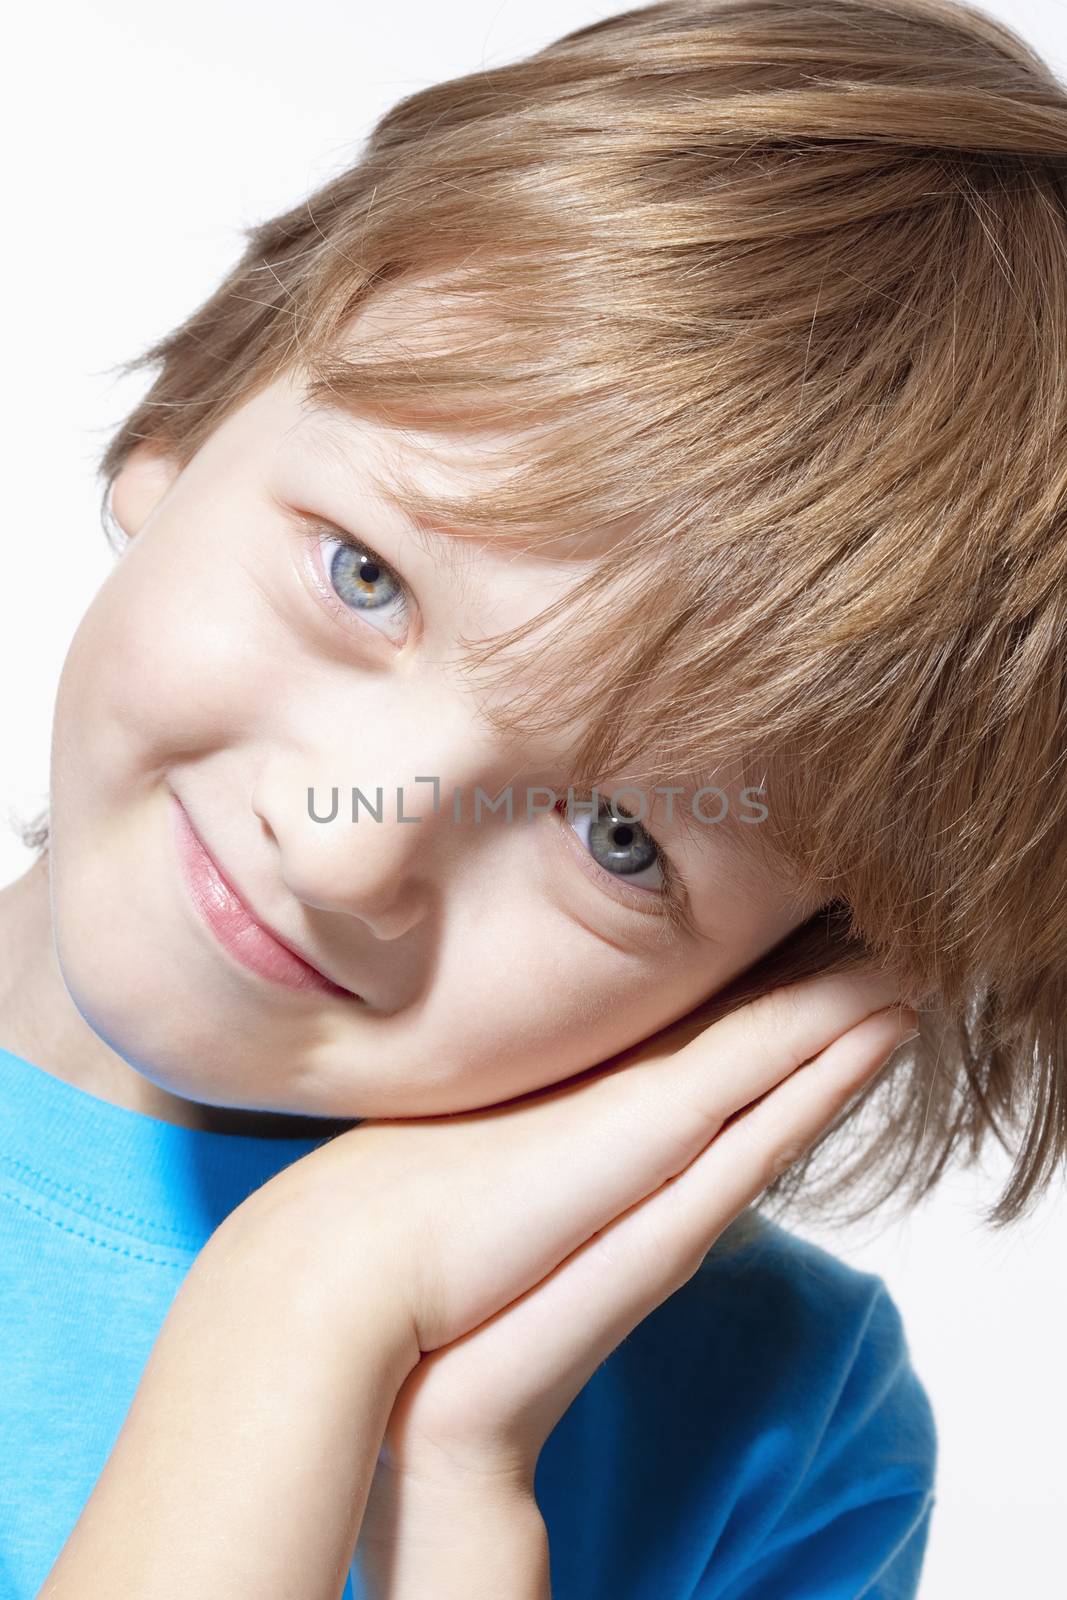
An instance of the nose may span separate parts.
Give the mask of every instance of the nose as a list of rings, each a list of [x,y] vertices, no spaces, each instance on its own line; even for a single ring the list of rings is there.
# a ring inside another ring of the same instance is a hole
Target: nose
[[[427,916],[442,893],[445,875],[471,846],[470,826],[476,786],[491,798],[506,782],[506,759],[499,740],[472,714],[437,703],[420,715],[401,717],[382,704],[372,722],[357,722],[358,736],[307,743],[263,764],[253,789],[252,808],[274,839],[280,875],[290,892],[307,906],[356,917],[380,940],[399,939]]]

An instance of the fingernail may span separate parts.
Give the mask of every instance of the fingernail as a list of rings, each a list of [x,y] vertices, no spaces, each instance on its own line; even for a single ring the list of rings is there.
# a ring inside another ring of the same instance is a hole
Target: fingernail
[[[912,1007],[906,1005],[899,1007],[899,1015],[900,1025],[902,1030],[899,1043],[903,1044],[919,1036],[920,1030],[918,1015]]]

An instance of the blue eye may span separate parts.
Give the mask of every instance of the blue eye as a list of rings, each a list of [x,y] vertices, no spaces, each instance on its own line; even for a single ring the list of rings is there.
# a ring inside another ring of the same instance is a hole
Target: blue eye
[[[645,889],[664,889],[666,885],[661,864],[661,850],[647,830],[621,807],[612,808],[603,796],[598,796],[598,812],[595,819],[588,808],[575,809],[573,818],[568,820],[597,864],[612,876],[621,876],[629,883]]]
[[[387,633],[396,642],[400,642],[406,633],[407,600],[405,586],[396,573],[366,545],[348,537],[320,531],[317,535],[324,572],[333,591],[346,608],[356,611],[380,631]],[[399,639],[394,633],[399,625]]]

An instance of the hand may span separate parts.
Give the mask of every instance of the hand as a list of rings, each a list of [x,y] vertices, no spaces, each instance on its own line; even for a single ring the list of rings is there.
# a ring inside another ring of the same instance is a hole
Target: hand
[[[380,1564],[405,1530],[431,1528],[439,1505],[459,1501],[462,1514],[481,1499],[486,1509],[483,1528],[497,1523],[488,1510],[508,1494],[533,1500],[533,1473],[544,1441],[597,1368],[635,1327],[690,1276],[724,1227],[767,1183],[806,1148],[905,1037],[913,1013],[879,1012],[840,1038],[807,1069],[776,1088],[741,1119],[733,1118],[694,1164],[595,1234],[538,1283],[463,1336],[422,1356],[399,1391],[390,1416],[360,1536],[373,1544]],[[690,1024],[687,1019],[626,1055],[631,1065],[664,1059]],[[775,1048],[789,1052],[784,1036]]]
[[[540,1447],[582,1386],[628,1332],[691,1277],[720,1233],[829,1124],[914,1025],[914,1012],[878,1011],[896,997],[896,985],[885,974],[819,976],[763,995],[694,1034],[692,1016],[562,1085],[468,1114],[362,1122],[268,1182],[310,1185],[324,1205],[332,1266],[352,1251],[353,1285],[372,1272],[402,1306],[422,1355],[397,1395],[380,1456],[378,1506],[396,1505],[400,1488],[463,1474],[470,1483],[530,1485]]]

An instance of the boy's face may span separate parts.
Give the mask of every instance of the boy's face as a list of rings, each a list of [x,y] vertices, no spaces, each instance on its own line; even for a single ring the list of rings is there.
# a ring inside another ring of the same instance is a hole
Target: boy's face
[[[396,508],[371,496],[366,467],[399,444],[381,430],[312,411],[294,379],[274,383],[225,420],[182,473],[138,453],[116,483],[112,507],[131,540],[81,622],[60,678],[53,743],[51,868],[56,948],[69,994],[96,1033],[132,1067],[168,1092],[201,1103],[331,1117],[418,1115],[483,1106],[571,1076],[680,1017],[757,959],[814,908],[792,906],[736,840],[747,831],[666,823],[666,798],[649,793],[648,827],[686,881],[699,933],[667,932],[650,836],[639,827],[613,856],[591,850],[583,815],[525,814],[528,785],[566,793],[565,740],[535,746],[497,732],[482,716],[475,686],[458,673],[462,639],[488,636],[538,614],[593,558],[582,552],[546,558],[438,533],[420,540]],[[258,919],[350,993],[286,985],[249,968],[219,941],[189,892],[175,825],[178,801],[226,878]],[[510,784],[515,808],[472,818],[475,788],[495,797]],[[345,530],[388,565],[376,573],[337,544]],[[353,785],[370,800],[382,789],[382,820],[350,816]],[[308,787],[324,817],[338,788],[339,815],[328,825],[309,816]],[[309,519],[323,527],[318,549],[304,536]]]

